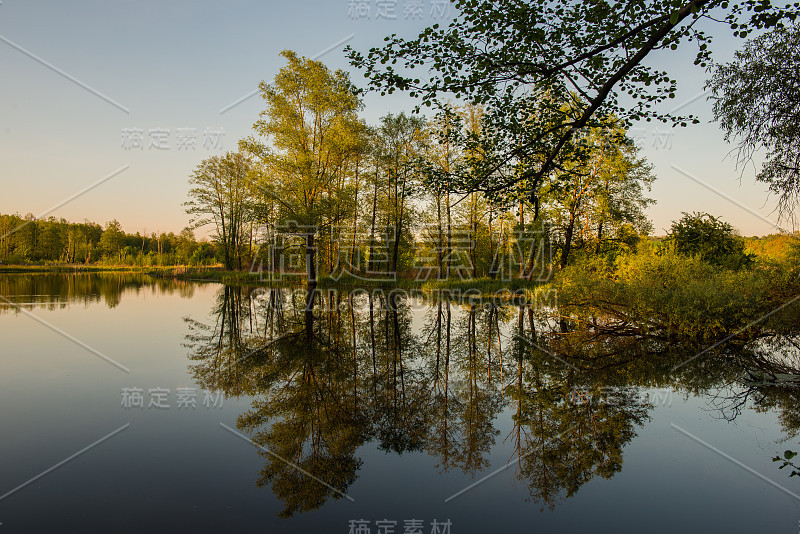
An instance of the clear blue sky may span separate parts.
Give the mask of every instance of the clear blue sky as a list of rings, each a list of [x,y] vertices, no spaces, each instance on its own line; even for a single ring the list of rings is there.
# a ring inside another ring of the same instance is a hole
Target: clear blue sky
[[[117,218],[127,232],[179,231],[189,222],[181,204],[186,200],[187,178],[198,162],[212,154],[235,148],[238,139],[247,135],[263,104],[256,96],[224,112],[220,111],[256,89],[259,80],[271,81],[283,63],[278,52],[288,48],[310,57],[351,36],[348,43],[361,51],[380,44],[389,33],[412,35],[431,23],[444,21],[435,0],[395,0],[393,12],[380,12],[377,0],[275,1],[97,1],[45,2],[26,0],[1,0],[0,5],[0,147],[1,212],[38,215],[126,165],[130,167],[51,214],[71,220],[88,219],[102,223]],[[711,106],[701,97],[684,109],[700,116],[704,124],[676,130],[643,123],[636,132],[658,176],[652,195],[659,203],[649,211],[658,235],[683,211],[706,211],[722,216],[748,236],[773,233],[774,203],[763,185],[754,183],[754,169],[747,169],[742,179],[726,156],[730,150],[715,124],[709,124]],[[701,94],[706,73],[693,65],[688,53],[656,56],[649,61],[668,66],[679,79],[679,93],[672,106]],[[371,95],[366,98],[365,118],[372,123],[385,113],[410,109],[410,103],[400,95],[387,98]],[[739,42],[721,32],[715,48],[720,59],[729,58]],[[329,67],[350,69],[339,45],[321,58]],[[676,170],[675,166],[725,195],[718,195]],[[141,149],[122,146],[135,143],[135,129],[142,130]],[[190,141],[194,134],[195,146],[179,148],[179,137]],[[354,11],[355,4],[368,5],[370,13]],[[422,17],[405,11],[421,4]],[[166,129],[163,149],[153,146]],[[353,80],[361,84],[361,74],[353,71]]]

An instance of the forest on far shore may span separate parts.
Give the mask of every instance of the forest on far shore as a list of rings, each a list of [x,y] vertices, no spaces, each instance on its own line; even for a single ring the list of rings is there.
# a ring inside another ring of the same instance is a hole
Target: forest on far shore
[[[172,232],[146,235],[139,232],[130,234],[123,231],[119,222],[114,219],[103,226],[97,223],[86,220],[82,223],[70,222],[62,218],[37,219],[31,214],[25,216],[0,214],[0,263],[10,265],[66,263],[87,265],[92,264],[141,266],[176,265],[208,266],[218,264],[218,247],[213,243],[196,239],[191,229],[186,228],[177,235]]]
[[[0,264],[11,265],[79,264],[86,265],[143,266],[179,266],[206,267],[221,266],[223,261],[223,250],[221,244],[202,239],[197,240],[191,228],[185,228],[177,235],[173,232],[146,235],[140,232],[128,233],[123,230],[119,222],[113,220],[103,225],[88,220],[78,223],[52,217],[37,220],[30,214],[23,217],[18,214],[0,214]],[[765,236],[742,237],[745,253],[756,257],[778,259],[785,259],[789,253],[795,238],[788,234],[772,234]],[[244,254],[248,262],[252,262],[257,245],[250,240],[252,249]],[[645,238],[656,245],[665,238],[656,236]]]

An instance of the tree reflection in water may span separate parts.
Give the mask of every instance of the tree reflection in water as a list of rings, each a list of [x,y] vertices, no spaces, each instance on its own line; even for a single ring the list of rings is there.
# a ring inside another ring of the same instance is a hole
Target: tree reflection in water
[[[159,278],[137,273],[104,273],[39,273],[0,275],[0,295],[12,303],[34,309],[44,309],[48,310],[65,309],[76,302],[86,305],[102,302],[109,308],[118,307],[124,293],[129,291],[136,293],[147,291],[156,294],[171,294],[176,293],[183,298],[192,298],[198,283],[169,278]],[[7,303],[0,302],[0,314],[5,312],[18,313],[18,309]]]
[[[776,337],[765,330],[751,343],[723,346],[689,363],[684,362],[703,347],[650,337],[633,329],[596,328],[567,318],[548,317],[549,311],[522,304],[454,302],[437,293],[414,298],[378,290],[342,294],[334,290],[224,287],[220,290],[209,324],[188,319],[191,369],[200,387],[228,395],[253,397],[250,409],[238,417],[237,427],[270,452],[260,451],[266,462],[256,484],[269,487],[284,504],[283,517],[317,509],[330,499],[341,498],[356,479],[363,461],[356,455],[358,448],[373,441],[382,450],[398,454],[420,450],[434,457],[441,472],[458,470],[473,476],[490,467],[489,456],[499,440],[512,446],[516,478],[528,488],[530,498],[544,508],[553,508],[595,476],[610,478],[622,469],[624,449],[654,409],[645,392],[648,388],[668,388],[706,396],[722,416],[734,417],[748,401],[761,410],[778,409],[787,434],[795,435],[800,426],[798,390],[789,378],[798,375],[798,361],[778,353],[799,348],[793,336]],[[509,435],[500,437],[498,418],[505,409],[514,421]],[[325,482],[329,487],[287,464],[286,460]]]

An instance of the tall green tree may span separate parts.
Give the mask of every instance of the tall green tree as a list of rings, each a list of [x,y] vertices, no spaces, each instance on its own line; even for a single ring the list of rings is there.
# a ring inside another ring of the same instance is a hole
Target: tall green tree
[[[388,114],[382,118],[379,133],[383,139],[384,152],[383,156],[387,188],[386,199],[387,225],[392,228],[393,239],[391,245],[391,272],[398,272],[401,242],[414,241],[410,234],[411,225],[409,221],[411,209],[411,200],[419,191],[418,161],[422,153],[422,131],[424,127],[424,120],[418,117],[410,117],[404,113],[398,115]]]
[[[222,156],[213,156],[200,163],[191,176],[189,181],[193,186],[189,193],[190,200],[185,203],[187,213],[192,214],[192,229],[214,224],[216,232],[215,237],[222,249],[225,269],[242,269],[242,249],[245,229],[252,216],[252,206],[250,202],[255,180],[255,169],[250,157],[240,152],[230,152]]]
[[[253,126],[256,135],[242,141],[242,148],[257,156],[263,168],[261,188],[265,196],[272,200],[277,207],[276,222],[287,231],[295,229],[305,240],[308,284],[316,283],[316,234],[336,224],[344,217],[342,206],[352,206],[345,180],[360,152],[363,126],[356,115],[361,105],[358,92],[344,71],[331,71],[323,63],[303,57],[289,50],[280,53],[288,62],[277,74],[272,85],[261,81],[260,90],[267,107],[260,114],[260,118]]]
[[[118,261],[122,262],[122,251],[125,235],[119,222],[114,220],[106,224],[107,225],[100,238],[99,245],[103,253],[110,258],[116,256]]]
[[[644,159],[636,157],[636,148],[625,136],[624,131],[615,125],[614,121],[609,121],[607,127],[594,129],[582,138],[574,161],[565,162],[560,173],[544,184],[541,197],[549,211],[548,216],[560,230],[561,244],[560,267],[566,267],[577,237],[582,247],[595,241],[595,251],[601,251],[603,243],[614,239],[615,230],[618,234],[623,225],[630,225],[635,231],[635,236],[650,231],[650,224],[643,210],[653,201],[644,195],[655,179],[651,167]]]
[[[454,169],[460,165],[462,160],[459,142],[453,140],[453,130],[460,129],[461,123],[458,116],[448,108],[428,122],[425,133],[427,140],[424,158],[423,184],[428,190],[432,201],[436,227],[435,234],[430,236],[435,242],[438,273],[438,278],[448,278],[451,264],[452,230],[451,194],[453,187],[451,180]]]

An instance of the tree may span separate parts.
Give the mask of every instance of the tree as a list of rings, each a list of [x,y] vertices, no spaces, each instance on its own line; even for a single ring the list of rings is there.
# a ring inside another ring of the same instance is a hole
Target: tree
[[[616,116],[626,128],[634,119],[659,120],[675,125],[698,121],[694,117],[659,112],[657,105],[675,96],[677,82],[665,71],[647,65],[653,53],[672,50],[692,40],[699,44],[695,63],[704,67],[711,57],[710,36],[695,27],[701,19],[720,20],[742,38],[754,29],[778,26],[785,20],[795,20],[799,5],[777,8],[768,0],[656,0],[636,2],[574,2],[555,0],[525,3],[515,0],[456,0],[459,16],[444,29],[436,25],[425,29],[417,38],[408,40],[391,35],[382,48],[373,48],[365,55],[349,49],[351,64],[362,69],[372,88],[387,94],[399,89],[421,99],[423,105],[441,104],[441,99],[450,95],[484,105],[499,138],[509,139],[505,152],[472,181],[471,188],[487,191],[503,190],[518,186],[535,193],[550,172],[558,168],[562,151],[569,151],[569,141],[587,129],[600,126],[603,117]],[[496,172],[510,161],[521,159],[526,163],[522,170],[511,175]],[[622,94],[633,98],[631,105],[621,98]]]
[[[186,227],[180,233],[177,240],[177,252],[179,261],[185,265],[189,264],[190,259],[198,248],[198,242],[197,244],[192,228]]]
[[[453,130],[461,128],[461,123],[457,114],[448,109],[427,123],[426,134],[429,140],[426,144],[425,165],[423,176],[423,184],[429,189],[434,204],[436,227],[434,239],[436,246],[437,269],[439,278],[449,278],[451,263],[452,233],[452,219],[450,195],[453,189],[451,179],[454,169],[461,163],[461,155],[459,151],[459,143],[453,140],[454,135]]]
[[[116,254],[118,261],[122,262],[121,252],[125,235],[121,228],[119,221],[114,220],[106,224],[107,225],[100,238],[99,245],[103,253],[110,257]]]
[[[564,162],[564,174],[544,183],[541,194],[542,203],[547,206],[550,217],[561,229],[563,241],[561,249],[560,266],[566,268],[576,236],[582,245],[595,242],[595,252],[600,252],[609,235],[620,232],[624,225],[630,225],[638,232],[645,233],[650,230],[650,224],[644,212],[645,207],[655,201],[644,196],[645,189],[649,189],[656,176],[651,174],[652,168],[644,159],[635,157],[637,150],[631,141],[625,138],[625,131],[616,126],[611,119],[604,129],[592,129],[584,139],[580,150],[584,153],[571,162]]]
[[[39,220],[35,222],[38,228],[38,234],[37,253],[38,259],[47,260],[61,260],[62,256],[66,256],[66,220],[57,221],[52,215],[45,220]]]
[[[793,210],[800,201],[800,26],[795,25],[790,28],[779,28],[748,42],[742,50],[737,51],[732,62],[716,66],[707,86],[712,92],[714,116],[724,131],[726,140],[738,138],[738,164],[750,163],[756,150],[764,147],[767,151],[766,160],[756,179],[769,185],[769,189],[779,196],[780,215],[793,219]]]
[[[249,157],[242,153],[229,152],[223,156],[213,156],[201,162],[190,177],[190,183],[195,186],[188,192],[191,200],[185,203],[187,213],[193,215],[191,222],[193,229],[214,223],[216,230],[216,238],[223,250],[225,269],[242,269],[241,255],[245,225],[251,218],[252,212],[249,200],[255,178],[255,169]]]
[[[678,221],[673,222],[670,233],[667,238],[667,243],[672,245],[677,253],[687,255],[697,255],[709,263],[738,268],[752,263],[752,257],[744,252],[745,244],[743,240],[732,226],[718,218],[706,213],[695,212],[690,214],[684,212],[682,218]]]
[[[286,231],[295,232],[305,238],[308,284],[316,284],[316,253],[315,236],[317,232],[338,223],[343,214],[341,207],[351,205],[344,180],[361,147],[363,126],[356,115],[361,103],[357,91],[343,70],[331,71],[321,62],[304,58],[289,50],[280,53],[289,63],[276,75],[272,86],[262,81],[259,87],[267,106],[253,127],[258,137],[252,136],[241,143],[242,148],[257,156],[263,165],[262,192],[279,206],[277,220]]]
[[[653,167],[642,157],[637,157],[637,149],[632,143],[619,147],[619,155],[614,158],[601,177],[601,182],[592,199],[592,221],[595,225],[596,237],[596,251],[601,252],[609,241],[618,240],[626,240],[632,231],[638,240],[638,235],[647,234],[652,231],[652,224],[645,214],[645,208],[656,201],[644,195],[649,192],[656,177],[652,173]]]
[[[416,160],[421,156],[421,132],[424,127],[424,121],[417,117],[408,117],[405,113],[397,115],[388,114],[382,118],[379,133],[382,138],[384,151],[383,155],[387,189],[386,200],[387,224],[393,228],[393,239],[391,247],[391,272],[397,273],[401,240],[402,242],[409,229],[409,201],[417,188]]]

